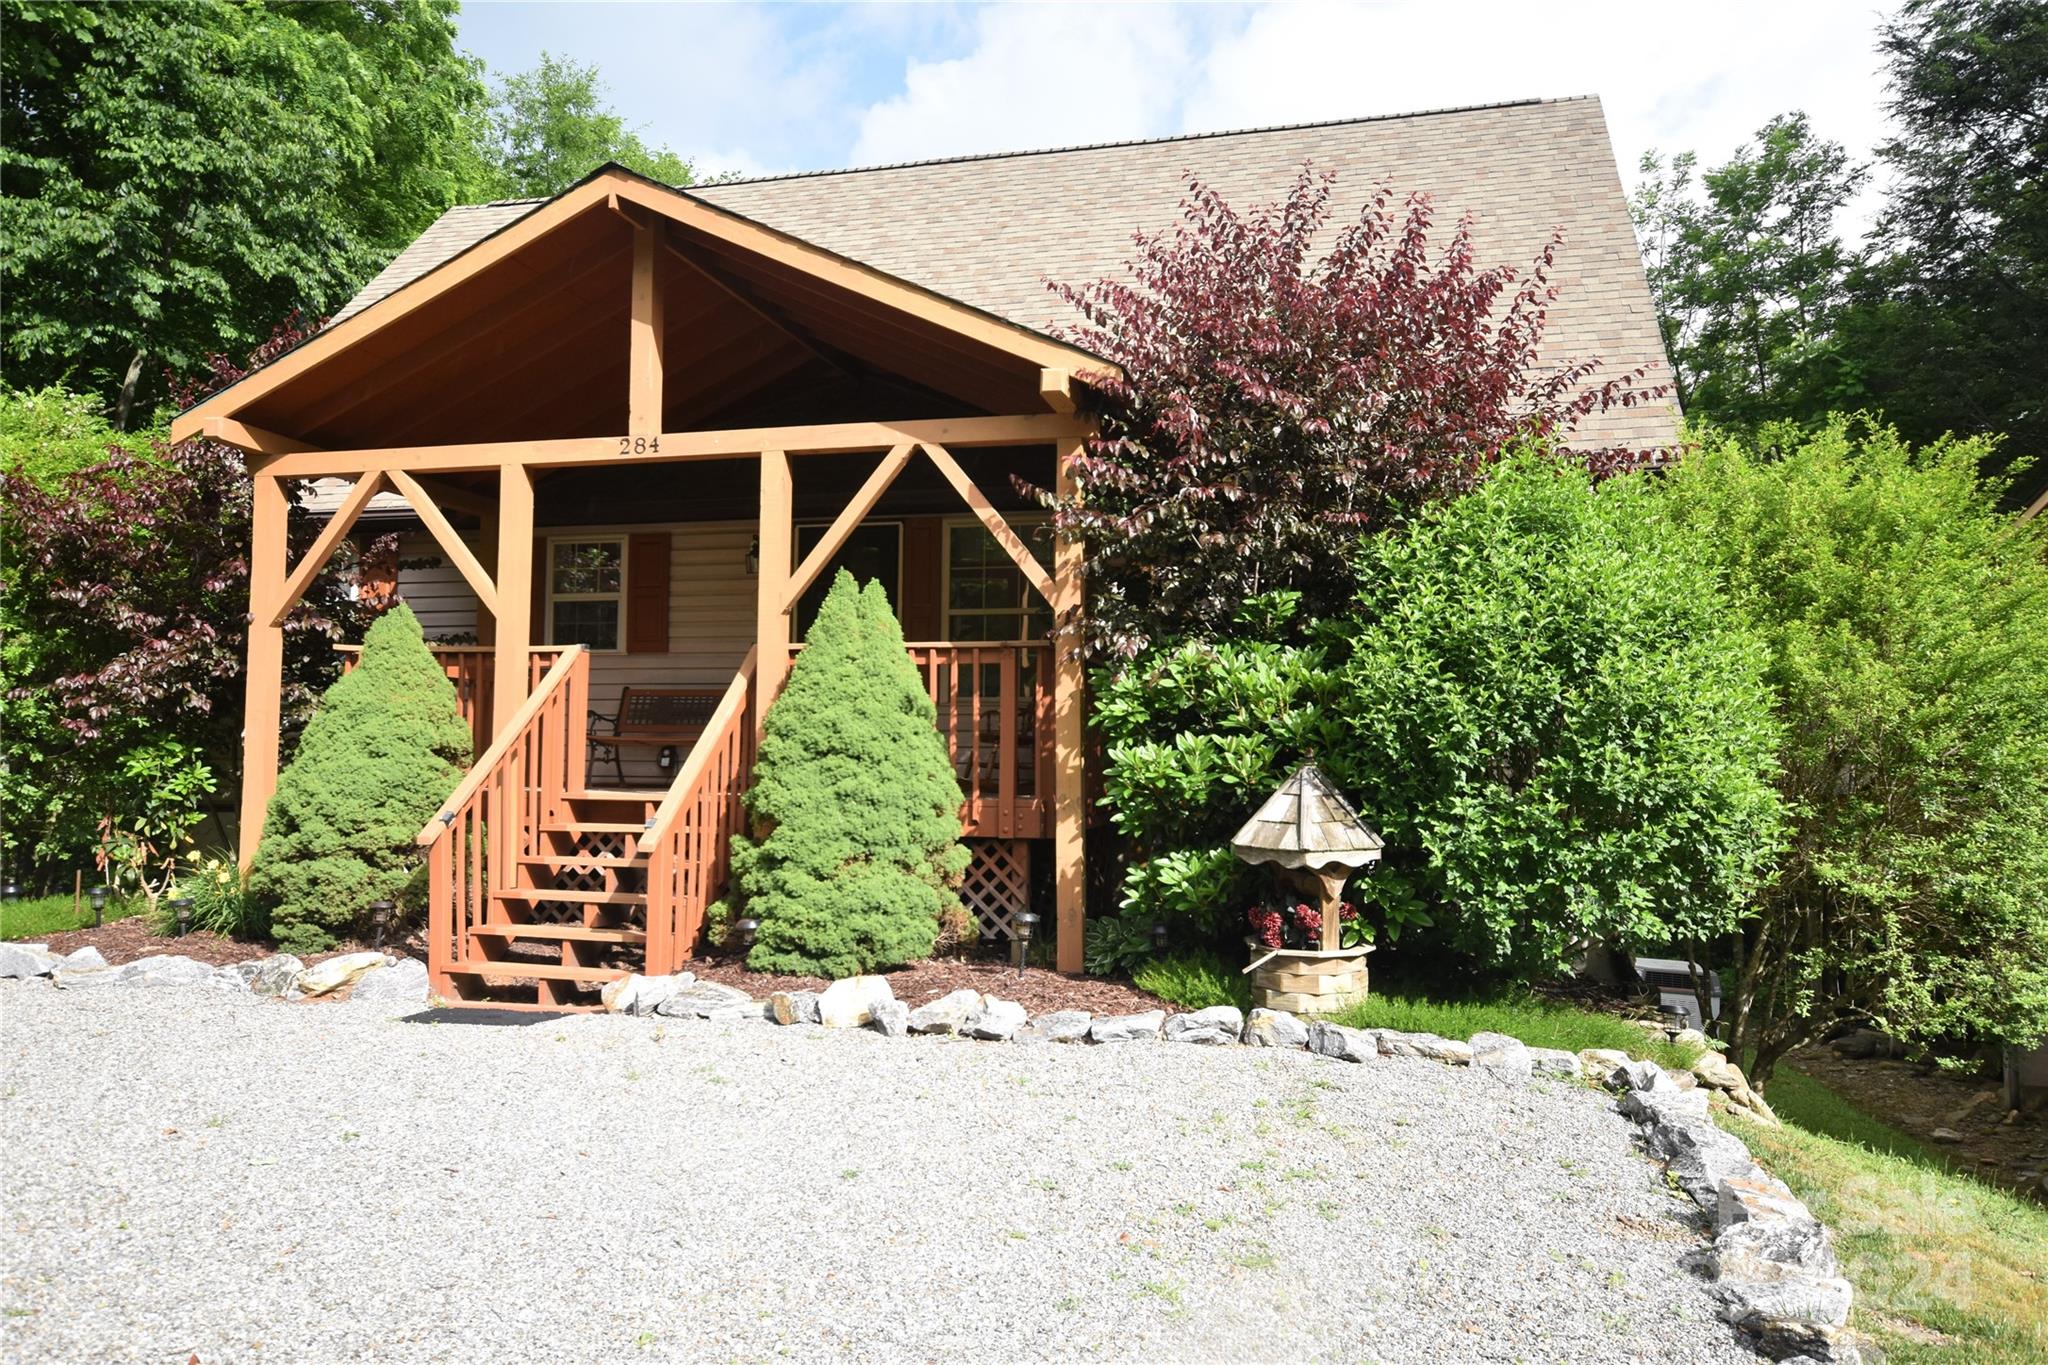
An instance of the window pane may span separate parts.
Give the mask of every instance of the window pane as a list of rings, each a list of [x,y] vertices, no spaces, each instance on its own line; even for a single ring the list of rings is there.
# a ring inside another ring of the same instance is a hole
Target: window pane
[[[879,579],[893,609],[900,611],[900,526],[893,524],[862,524],[854,530],[818,578],[800,600],[795,615],[796,639],[804,638],[840,568],[849,570],[862,586]],[[800,562],[819,542],[828,528],[822,526],[799,526],[796,531],[795,555]]]
[[[616,650],[619,646],[619,618],[620,604],[616,601],[558,601],[553,607],[553,636],[551,643],[556,645],[583,644],[595,650]]]
[[[622,548],[618,542],[558,542],[553,547],[552,590],[558,594],[583,594],[616,593],[620,591]]]

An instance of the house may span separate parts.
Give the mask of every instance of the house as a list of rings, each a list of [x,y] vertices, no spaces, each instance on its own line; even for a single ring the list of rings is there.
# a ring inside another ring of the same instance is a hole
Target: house
[[[403,557],[440,560],[396,576],[441,649],[478,732],[480,760],[423,839],[432,862],[431,971],[442,994],[475,1000],[522,989],[536,1004],[572,1005],[628,965],[666,972],[688,958],[718,892],[761,717],[782,683],[829,570],[842,564],[889,587],[961,775],[972,904],[997,926],[1035,894],[1051,904],[1061,969],[1082,968],[1085,827],[1081,666],[1048,644],[1050,622],[1081,607],[1084,569],[1076,546],[1053,543],[1018,481],[1052,489],[1089,429],[1086,386],[1106,365],[1058,336],[1062,307],[1044,285],[1118,274],[1134,231],[1170,226],[1190,172],[1242,203],[1277,199],[1306,161],[1338,173],[1341,220],[1379,183],[1434,192],[1445,222],[1472,212],[1481,260],[1526,264],[1556,226],[1567,234],[1549,340],[1554,356],[1662,366],[1662,347],[1598,100],[1567,99],[1248,132],[752,180],[677,191],[608,166],[555,198],[450,209],[316,336],[177,418],[174,436],[208,435],[249,452],[255,499],[242,853],[252,854],[276,774],[283,618],[340,541],[378,524],[404,528]],[[1671,408],[1647,405],[1595,415],[1579,435],[1591,445],[1667,443],[1676,429]],[[615,718],[629,691],[654,719],[653,740],[592,763],[590,710]],[[330,514],[321,538],[295,565],[286,563],[285,508],[297,495]]]

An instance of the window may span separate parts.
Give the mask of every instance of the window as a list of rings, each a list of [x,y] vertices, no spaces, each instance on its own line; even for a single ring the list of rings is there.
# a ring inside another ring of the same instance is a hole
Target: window
[[[583,644],[594,651],[617,652],[622,646],[624,587],[624,539],[564,539],[549,542],[547,641],[553,645]]]
[[[950,523],[946,529],[946,639],[954,641],[1018,641],[1046,639],[1052,627],[1051,609],[995,538],[978,522]],[[1043,567],[1051,568],[1052,538],[1049,522],[1021,523],[1013,520],[1011,524]]]
[[[894,523],[864,523],[856,527],[797,604],[794,623],[795,639],[803,640],[840,568],[849,570],[862,586],[873,580],[881,581],[892,608],[901,614],[901,526]],[[799,565],[820,542],[829,526],[823,524],[797,525],[795,533],[795,563]]]

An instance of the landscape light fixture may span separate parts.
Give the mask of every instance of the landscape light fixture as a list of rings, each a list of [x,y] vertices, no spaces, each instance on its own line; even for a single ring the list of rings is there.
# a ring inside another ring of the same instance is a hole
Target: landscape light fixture
[[[174,899],[170,903],[176,917],[178,935],[182,937],[189,933],[191,912],[193,901],[188,897],[179,897]]]
[[[370,907],[373,929],[373,946],[378,952],[383,950],[386,933],[391,921],[395,905],[392,900],[380,900],[372,903]]]
[[[22,889],[16,881],[9,879],[0,888],[0,898],[9,901],[16,901],[20,899],[22,894]]]
[[[1013,917],[1013,937],[1015,945],[1014,953],[1016,969],[1019,976],[1023,975],[1030,942],[1040,919],[1036,913],[1022,912]]]
[[[104,913],[110,892],[105,884],[93,886],[88,895],[92,905],[95,929],[100,928],[104,926]]]
[[[1163,921],[1156,921],[1151,928],[1151,940],[1155,954],[1163,955],[1167,947],[1168,933],[1168,925]]]
[[[736,920],[733,925],[733,931],[739,948],[743,954],[749,951],[755,942],[760,922],[755,918],[749,917]]]

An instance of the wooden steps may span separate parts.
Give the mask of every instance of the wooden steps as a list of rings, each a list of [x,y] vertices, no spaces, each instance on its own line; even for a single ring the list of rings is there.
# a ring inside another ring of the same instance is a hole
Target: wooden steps
[[[522,865],[556,871],[568,868],[608,868],[618,870],[643,870],[649,861],[649,855],[644,851],[624,856],[604,854],[544,855],[523,856],[518,860]]]
[[[609,906],[642,907],[648,903],[646,893],[601,890],[557,889],[535,887],[493,891],[492,899],[502,902],[527,903],[543,902]]]
[[[612,821],[581,819],[570,819],[555,822],[545,826],[546,831],[573,834],[627,834],[638,835],[646,832],[646,820],[632,821]]]
[[[481,937],[548,942],[583,942],[628,945],[645,945],[646,932],[636,929],[535,923],[531,924],[494,924],[475,928],[470,931],[473,937]]]
[[[473,975],[486,978],[605,983],[627,976],[629,969],[558,964],[523,960],[497,961],[482,959],[468,959],[454,962],[449,969],[454,974]]]

